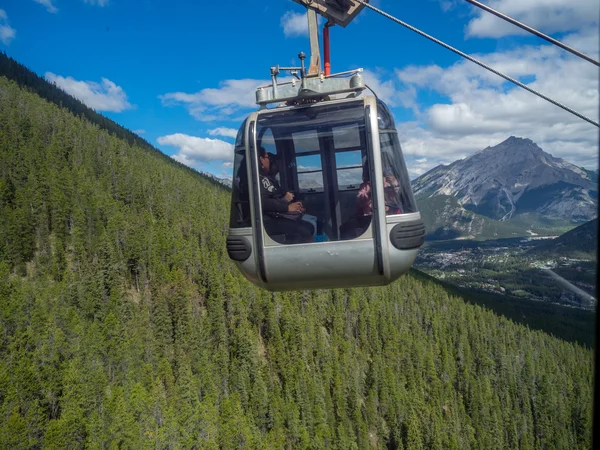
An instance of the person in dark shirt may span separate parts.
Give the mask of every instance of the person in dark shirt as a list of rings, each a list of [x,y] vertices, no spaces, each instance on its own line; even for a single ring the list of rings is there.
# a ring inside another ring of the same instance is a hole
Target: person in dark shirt
[[[305,209],[300,201],[293,202],[295,195],[291,192],[283,192],[275,177],[277,170],[275,155],[266,152],[264,148],[260,146],[260,187],[264,226],[269,236],[280,243],[293,244],[313,242],[314,227],[308,222],[301,220]],[[283,241],[279,236],[284,236]]]

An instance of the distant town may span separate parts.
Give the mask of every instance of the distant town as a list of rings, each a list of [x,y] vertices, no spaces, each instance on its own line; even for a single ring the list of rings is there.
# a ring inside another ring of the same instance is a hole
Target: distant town
[[[429,243],[422,248],[415,263],[416,268],[436,278],[467,289],[547,302],[589,310],[596,310],[596,261],[563,257],[541,258],[528,252],[541,240],[554,237],[531,237],[529,238],[507,239],[496,241],[453,241]]]

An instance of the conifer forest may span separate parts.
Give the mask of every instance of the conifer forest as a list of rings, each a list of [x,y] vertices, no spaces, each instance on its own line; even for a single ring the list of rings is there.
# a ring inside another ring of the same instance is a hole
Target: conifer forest
[[[593,350],[526,327],[450,294],[436,283],[409,273],[388,287],[272,293],[256,288],[240,276],[225,251],[229,212],[229,190],[138,142],[51,101],[11,79],[0,77],[0,449],[331,449],[588,449],[592,448]]]

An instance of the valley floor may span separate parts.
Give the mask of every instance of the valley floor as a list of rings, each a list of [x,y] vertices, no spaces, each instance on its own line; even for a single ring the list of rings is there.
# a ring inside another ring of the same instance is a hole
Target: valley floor
[[[587,259],[573,259],[562,257],[545,257],[533,256],[527,252],[539,242],[532,238],[517,238],[492,241],[449,241],[429,243],[422,248],[415,263],[416,268],[436,278],[464,288],[572,307],[592,311],[596,310],[596,261]]]

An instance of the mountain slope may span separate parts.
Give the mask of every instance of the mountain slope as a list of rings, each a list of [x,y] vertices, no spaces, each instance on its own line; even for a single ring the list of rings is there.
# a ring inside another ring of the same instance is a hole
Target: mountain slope
[[[168,164],[177,166],[186,171],[195,172],[195,170],[169,157],[154,147],[143,138],[110,119],[95,111],[87,106],[79,100],[64,91],[55,85],[50,83],[10,57],[4,52],[0,52],[0,75],[14,81],[21,87],[36,94],[52,103],[66,109],[76,116],[83,116],[90,122],[102,129],[132,145],[136,145],[154,154]],[[219,180],[207,174],[202,174],[217,184],[227,184],[227,180]]]
[[[593,356],[590,350],[517,325],[408,275],[386,288],[269,294],[246,283],[226,257],[225,244],[229,200],[227,190],[136,145],[132,145],[0,78],[0,387],[0,446],[8,448],[462,448],[587,448],[591,447]]]
[[[447,166],[438,166],[415,180],[413,184],[415,195],[420,199],[443,195],[456,197],[461,205],[468,210],[495,220],[507,221],[525,213],[534,213],[542,220],[548,220],[565,224],[579,223],[593,219],[597,214],[598,188],[592,172],[577,167],[561,159],[553,157],[545,152],[529,139],[512,137],[493,147],[489,147],[468,158],[453,163]]]
[[[419,199],[419,206],[426,228],[426,240],[469,239],[495,239],[520,236],[524,234],[523,229],[510,224],[494,220],[467,210],[462,207],[456,197],[444,195],[437,195],[433,197]]]
[[[594,219],[554,239],[540,243],[528,253],[546,257],[552,256],[556,257],[583,258],[596,260],[597,256],[598,232],[598,219]]]

